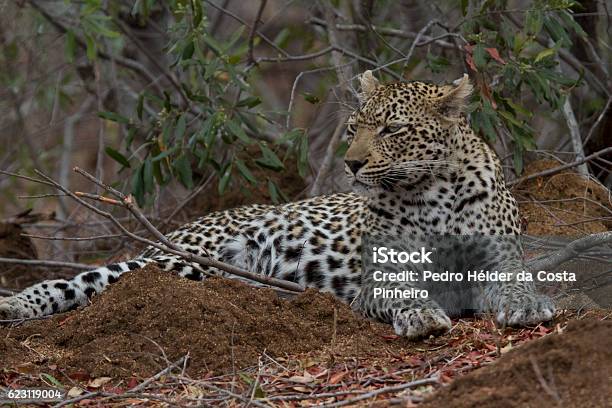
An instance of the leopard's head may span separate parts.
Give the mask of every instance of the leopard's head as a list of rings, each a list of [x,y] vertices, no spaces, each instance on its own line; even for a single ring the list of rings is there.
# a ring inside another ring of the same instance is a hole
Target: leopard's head
[[[382,84],[373,76],[370,70],[360,76],[361,88],[361,105],[347,120],[347,139],[349,146],[345,156],[345,171],[354,191],[367,194],[392,189],[398,186],[414,185],[429,175],[447,172],[452,164],[448,159],[451,153],[450,140],[451,131],[464,117],[463,111],[472,89],[467,74],[450,85],[436,85],[417,81]]]

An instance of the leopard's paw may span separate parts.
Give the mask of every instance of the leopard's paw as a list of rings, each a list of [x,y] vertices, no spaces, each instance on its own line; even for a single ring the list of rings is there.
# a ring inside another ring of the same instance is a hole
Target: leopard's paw
[[[34,317],[33,310],[26,307],[21,301],[21,300],[13,296],[5,299],[0,299],[0,320],[13,320]]]
[[[546,296],[533,294],[521,295],[523,296],[510,297],[501,301],[496,316],[497,323],[501,326],[521,326],[532,325],[551,320],[555,313],[555,307],[551,299]]]
[[[396,333],[398,335],[413,339],[430,335],[437,335],[448,331],[452,326],[450,319],[442,309],[420,308],[414,309],[403,309],[396,314],[393,320],[393,326]]]

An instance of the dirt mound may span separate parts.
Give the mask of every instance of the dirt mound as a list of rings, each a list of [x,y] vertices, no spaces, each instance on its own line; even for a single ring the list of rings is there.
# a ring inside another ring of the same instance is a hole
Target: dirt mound
[[[554,334],[528,343],[510,352],[491,365],[459,378],[433,396],[423,407],[472,407],[487,408],[552,406],[575,407],[609,407],[612,399],[612,321],[601,321],[589,320],[570,322],[563,334]]]
[[[520,212],[526,223],[526,235],[571,236],[576,236],[607,231],[612,229],[612,197],[607,189],[594,181],[586,180],[571,169],[559,173],[526,181],[513,188],[513,193],[519,202]],[[552,160],[539,160],[526,167],[525,176],[531,175],[550,169],[558,167],[559,163]]]
[[[258,289],[235,280],[209,279],[203,283],[185,280],[149,266],[140,271],[127,274],[101,295],[94,298],[89,307],[41,321],[30,322],[24,326],[13,329],[10,335],[0,340],[0,366],[14,366],[37,357],[31,350],[36,350],[38,362],[45,361],[73,371],[84,371],[93,376],[129,377],[133,375],[149,376],[167,365],[162,356],[173,361],[189,353],[191,362],[189,372],[195,375],[213,372],[228,372],[258,363],[258,356],[264,351],[273,357],[316,350],[330,344],[335,335],[339,343],[351,338],[350,344],[343,349],[345,353],[376,351],[376,341],[384,342],[380,335],[392,333],[389,326],[368,321],[354,314],[348,306],[329,295],[310,290],[291,300],[281,299],[272,289]]]

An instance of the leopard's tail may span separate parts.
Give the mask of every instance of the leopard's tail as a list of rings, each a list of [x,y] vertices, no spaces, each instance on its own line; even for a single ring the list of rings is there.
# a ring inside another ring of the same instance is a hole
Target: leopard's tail
[[[157,262],[153,259],[137,258],[129,261],[114,263],[88,271],[83,272],[69,280],[60,279],[44,281],[29,287],[17,294],[8,298],[0,299],[0,320],[20,319],[43,316],[73,309],[79,306],[87,304],[89,298],[95,294],[103,291],[105,287],[114,282],[124,273],[140,268],[151,262]]]

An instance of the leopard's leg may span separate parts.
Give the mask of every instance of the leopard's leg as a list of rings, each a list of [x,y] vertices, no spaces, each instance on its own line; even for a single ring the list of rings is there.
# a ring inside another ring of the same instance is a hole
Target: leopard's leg
[[[414,289],[421,290],[411,282],[377,282],[372,277],[372,273],[364,272],[360,293],[355,301],[354,306],[366,316],[393,325],[396,334],[412,339],[427,336],[431,334],[438,334],[448,331],[452,326],[451,321],[441,306],[434,300],[430,298],[381,298],[375,296],[375,288],[407,290]]]
[[[518,272],[525,270],[524,264],[519,259],[506,259],[502,264],[499,270],[513,274],[513,279],[508,282],[490,282],[485,286],[479,301],[481,311],[487,313],[494,313],[498,324],[502,326],[521,326],[537,324],[546,321],[551,320],[555,313],[555,305],[549,297],[538,293],[534,283],[530,281],[516,279]]]
[[[60,279],[45,281],[34,285],[11,297],[0,299],[0,320],[6,320],[27,318],[48,315],[67,311],[88,303],[89,298],[95,294],[102,292],[108,285],[116,281],[123,273],[140,268],[150,263],[154,263],[163,270],[176,272],[181,276],[194,280],[202,280],[205,276],[204,272],[197,265],[189,263],[176,256],[170,255],[159,255],[154,257],[144,258],[138,258],[130,261],[116,263],[81,273],[69,280]]]

